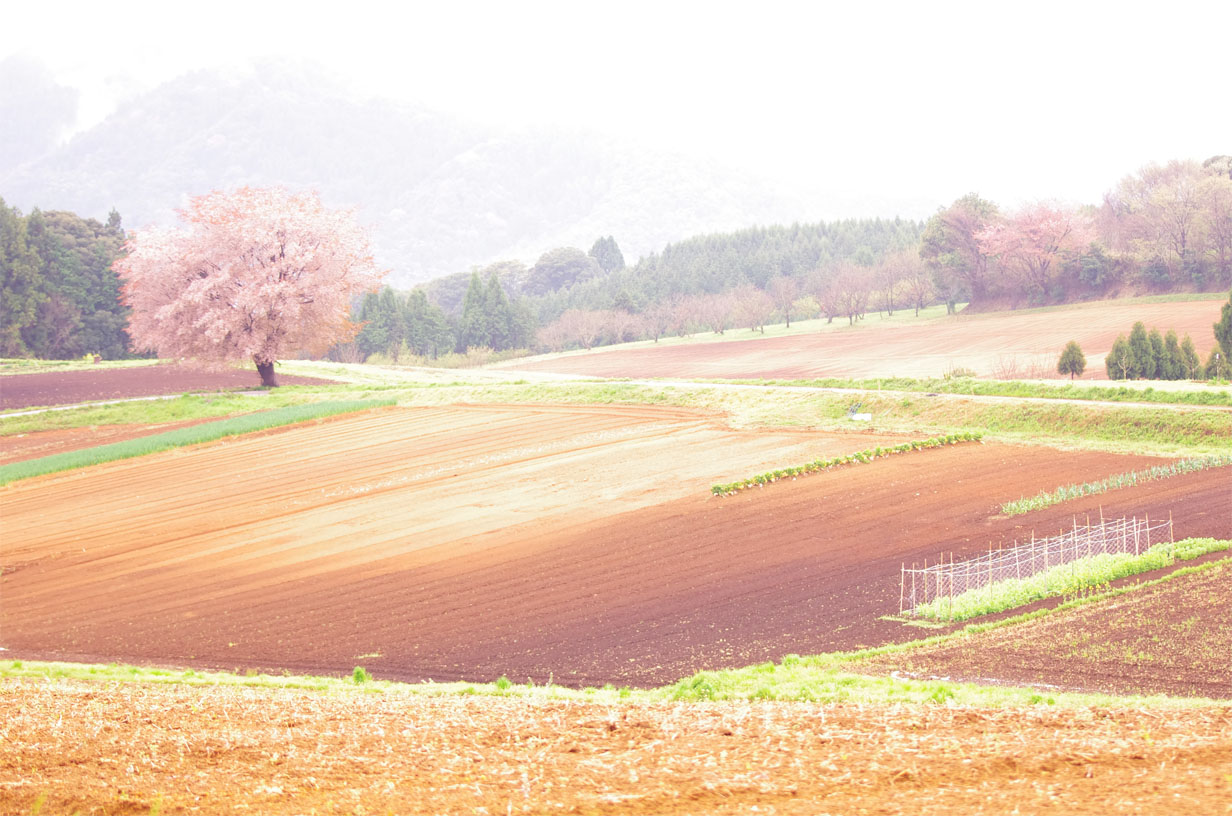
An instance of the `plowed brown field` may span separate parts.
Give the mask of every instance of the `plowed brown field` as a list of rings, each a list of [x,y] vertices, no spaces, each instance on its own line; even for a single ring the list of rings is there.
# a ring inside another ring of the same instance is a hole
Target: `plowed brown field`
[[[879,617],[897,611],[899,565],[948,551],[957,558],[1035,531],[1047,534],[1070,522],[1069,512],[1099,511],[1097,501],[1010,520],[995,516],[997,503],[1069,482],[1099,478],[1157,461],[1140,457],[973,444],[900,456],[721,499],[708,496],[708,484],[894,440],[865,434],[733,431],[700,414],[656,407],[477,407],[394,409],[11,484],[0,493],[5,509],[0,643],[17,655],[164,661],[181,664],[346,673],[359,662],[383,679],[493,679],[500,675],[570,684],[662,684],[698,669],[909,639],[920,632]],[[1232,536],[1226,474],[1209,470],[1103,496],[1104,513],[1175,514],[1178,535]]]
[[[1004,710],[929,705],[885,706],[749,703],[694,704],[638,703],[616,705],[476,697],[401,699],[378,695],[120,684],[9,681],[0,686],[0,812],[8,814],[335,814],[710,814],[714,813],[829,814],[1227,814],[1232,792],[1232,715],[1228,710],[1032,709]]]
[[[1220,301],[1173,303],[1130,303],[1114,301],[1048,311],[962,315],[920,324],[879,324],[875,314],[854,328],[785,337],[596,351],[586,354],[504,364],[504,368],[607,377],[663,378],[744,378],[887,377],[892,376],[939,377],[956,368],[969,368],[981,376],[1060,377],[1055,370],[1057,358],[1068,341],[1076,340],[1087,356],[1086,379],[1105,379],[1103,359],[1118,335],[1128,333],[1135,320],[1165,332],[1173,328],[1181,338],[1189,333],[1203,361],[1214,343],[1211,327],[1220,317]]]

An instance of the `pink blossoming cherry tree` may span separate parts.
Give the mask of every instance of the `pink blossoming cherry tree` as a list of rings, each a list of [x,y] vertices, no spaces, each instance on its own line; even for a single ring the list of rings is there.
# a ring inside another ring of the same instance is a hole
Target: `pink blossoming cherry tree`
[[[132,309],[128,330],[137,349],[153,351],[163,358],[188,358],[217,364],[252,358],[264,386],[275,386],[274,361],[297,352],[321,353],[337,342],[349,340],[358,328],[348,319],[353,296],[376,289],[385,272],[375,267],[367,238],[350,211],[326,209],[316,193],[294,193],[278,188],[243,188],[231,193],[216,191],[193,199],[179,214],[185,225],[174,229],[155,228],[134,233],[126,245],[127,254],[113,266],[123,282],[124,300]]]

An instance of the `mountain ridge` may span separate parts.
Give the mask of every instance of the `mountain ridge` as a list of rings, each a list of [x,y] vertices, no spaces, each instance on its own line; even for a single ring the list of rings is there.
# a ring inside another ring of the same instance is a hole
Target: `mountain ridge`
[[[402,288],[505,258],[532,263],[547,249],[570,245],[585,249],[598,237],[613,234],[630,261],[690,235],[835,216],[838,201],[821,207],[820,200],[700,158],[646,150],[601,135],[549,128],[498,129],[407,103],[359,96],[309,65],[267,61],[238,72],[199,70],[181,76],[120,105],[108,118],[62,145],[0,175],[0,192],[11,207],[69,210],[102,220],[114,206],[130,229],[173,222],[174,210],[195,194],[246,185],[275,185],[317,189],[328,205],[356,207],[360,221],[371,229],[377,261],[392,269],[388,282]]]

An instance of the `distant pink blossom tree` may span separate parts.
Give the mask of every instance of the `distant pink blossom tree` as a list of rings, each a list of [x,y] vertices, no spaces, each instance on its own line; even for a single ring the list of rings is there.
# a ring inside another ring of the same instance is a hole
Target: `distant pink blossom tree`
[[[113,266],[123,283],[123,297],[132,310],[128,330],[135,348],[154,351],[161,357],[181,357],[216,363],[253,359],[263,385],[275,386],[274,362],[288,354],[303,351],[320,354],[337,342],[349,340],[359,328],[348,319],[353,296],[376,289],[385,272],[375,267],[367,238],[350,211],[326,209],[316,193],[293,193],[280,188],[243,188],[231,193],[215,191],[192,199],[179,214],[185,226],[173,229],[152,229],[132,234],[126,246],[127,254]]]
[[[1025,207],[1011,216],[993,221],[976,235],[981,251],[988,256],[997,258],[1003,266],[1016,276],[1024,289],[1045,292],[1066,258],[1079,252],[1090,243],[1094,235],[1089,219],[1078,210],[1048,203],[1038,203]]]

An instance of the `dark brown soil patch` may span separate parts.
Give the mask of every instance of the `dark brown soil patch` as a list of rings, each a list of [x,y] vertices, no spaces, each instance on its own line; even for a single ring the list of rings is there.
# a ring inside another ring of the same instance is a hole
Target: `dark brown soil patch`
[[[154,366],[8,375],[0,376],[0,409],[5,411],[31,407],[53,406],[139,397],[170,395],[199,391],[231,390],[260,387],[260,379],[255,370],[211,369],[182,365],[165,364]],[[331,384],[329,380],[279,374],[279,383],[286,385],[318,385]]]

